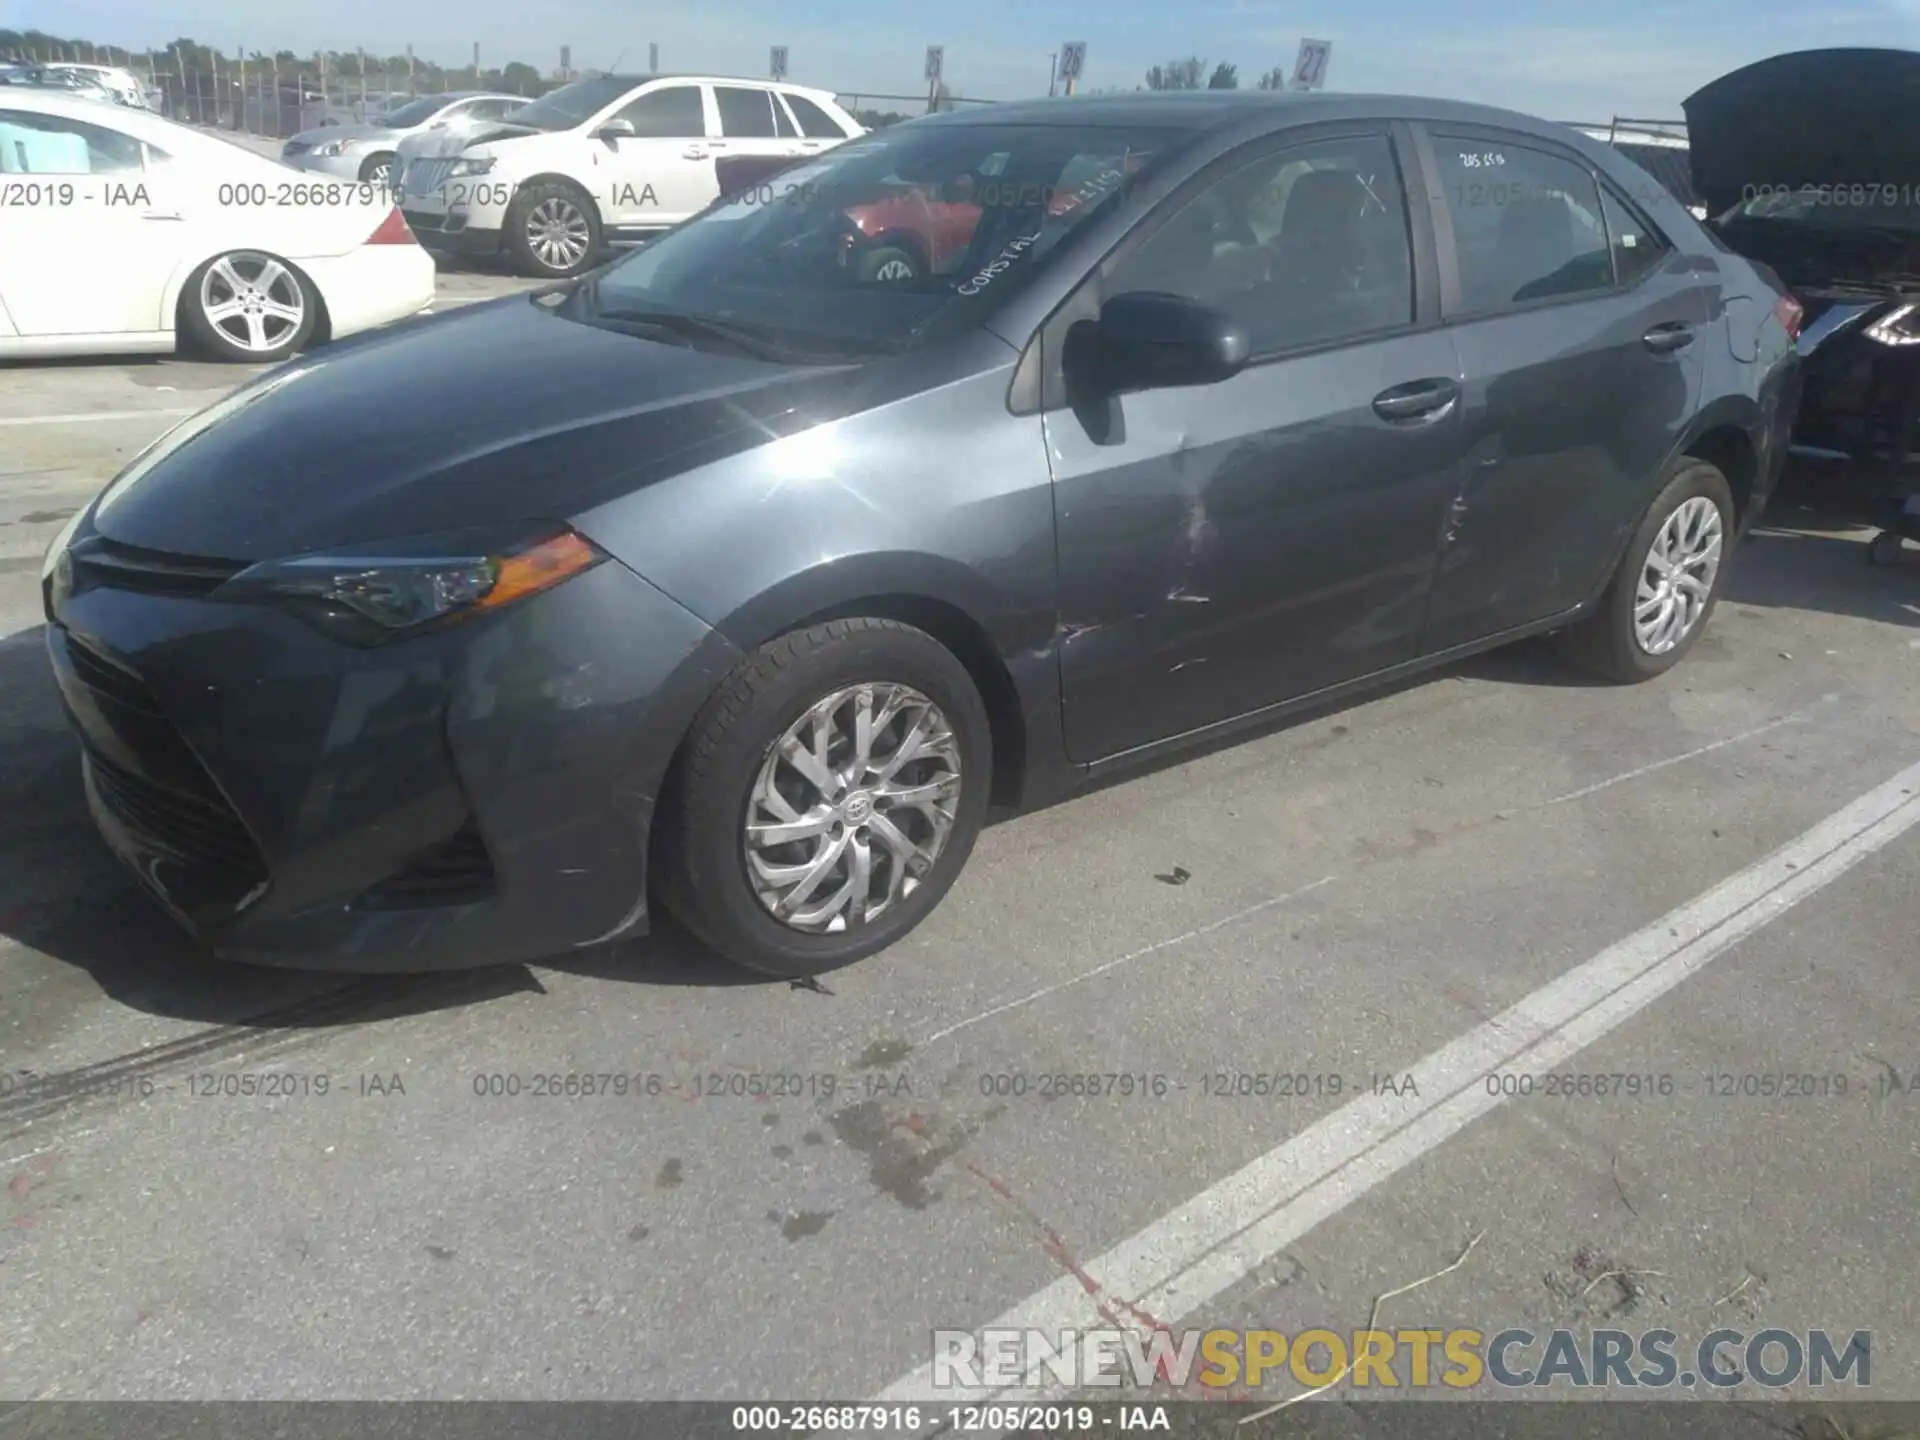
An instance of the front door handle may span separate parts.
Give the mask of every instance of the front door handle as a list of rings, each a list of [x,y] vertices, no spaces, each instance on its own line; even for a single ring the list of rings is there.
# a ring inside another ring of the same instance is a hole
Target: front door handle
[[[1372,403],[1374,411],[1383,419],[1395,422],[1433,423],[1451,413],[1459,400],[1459,385],[1450,378],[1430,378],[1395,386],[1376,396]]]
[[[683,151],[683,157],[692,160],[697,160],[707,158],[708,152],[704,147],[692,146]]]
[[[183,213],[175,212],[158,212],[151,211],[143,213],[141,218],[152,221],[180,221],[184,219]]]
[[[1694,338],[1693,327],[1683,322],[1667,322],[1650,328],[1641,338],[1647,349],[1657,354],[1672,353],[1690,344]]]

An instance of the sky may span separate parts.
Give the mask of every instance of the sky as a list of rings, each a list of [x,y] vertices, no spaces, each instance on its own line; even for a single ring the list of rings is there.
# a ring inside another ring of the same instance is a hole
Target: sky
[[[1046,93],[1051,55],[1063,41],[1087,43],[1082,89],[1134,88],[1152,65],[1191,55],[1238,64],[1242,86],[1276,64],[1290,69],[1302,37],[1331,41],[1328,88],[1350,92],[1414,94],[1478,100],[1561,120],[1603,122],[1615,116],[1678,119],[1681,100],[1711,79],[1748,62],[1785,51],[1843,45],[1920,48],[1920,0],[1613,0],[1608,5],[1466,0],[1442,8],[1415,0],[1183,0],[1174,6],[1141,0],[972,0],[962,8],[903,6],[884,0],[707,0],[677,7],[601,0],[347,0],[268,6],[257,0],[0,0],[0,24],[141,49],[184,37],[227,50],[369,50],[465,65],[477,40],[485,66],[520,60],[551,70],[568,44],[575,68],[645,69],[649,42],[659,44],[662,69],[748,75],[767,74],[769,46],[789,47],[789,79],[849,94],[922,94],[925,47],[945,46],[945,80],[954,95],[1003,100]]]

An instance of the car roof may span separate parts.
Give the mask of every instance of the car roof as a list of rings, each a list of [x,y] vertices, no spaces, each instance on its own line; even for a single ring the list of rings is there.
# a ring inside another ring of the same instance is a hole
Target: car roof
[[[1163,122],[1194,130],[1224,129],[1254,122],[1264,113],[1283,125],[1329,121],[1394,119],[1517,129],[1563,140],[1570,128],[1535,116],[1477,103],[1415,96],[1282,91],[1198,90],[1168,91],[1031,99],[940,112],[914,123],[948,125],[1050,123],[1122,126]]]
[[[98,100],[63,89],[28,86],[7,86],[0,94],[0,101],[7,108],[38,109],[54,115],[66,114],[82,120],[101,114],[104,108],[125,115],[133,112],[110,101]]]
[[[797,93],[814,97],[834,98],[835,92],[823,88],[804,85],[793,82],[762,77],[748,77],[697,72],[658,72],[660,73],[615,74],[577,77],[583,79],[601,79],[620,82],[636,87],[653,81],[672,80],[693,83],[705,83],[739,85]]]

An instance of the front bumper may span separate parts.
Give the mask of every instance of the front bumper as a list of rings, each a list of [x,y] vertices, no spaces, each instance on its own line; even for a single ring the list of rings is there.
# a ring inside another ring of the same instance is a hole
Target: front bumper
[[[350,972],[434,971],[523,962],[647,931],[647,838],[657,791],[684,730],[713,686],[740,657],[728,642],[616,561],[611,561],[499,615],[369,651],[340,646],[279,611],[186,595],[93,585],[47,592],[49,657],[69,718],[81,740],[88,801],[102,835],[162,906],[220,956],[249,963]]]
[[[317,155],[310,151],[288,155],[283,151],[281,158],[283,163],[300,170],[355,181],[359,180],[360,168],[374,152],[369,150],[330,156]]]
[[[435,254],[456,257],[485,257],[497,253],[501,249],[502,233],[499,228],[478,228],[468,225],[464,215],[403,206],[403,214],[422,247]]]

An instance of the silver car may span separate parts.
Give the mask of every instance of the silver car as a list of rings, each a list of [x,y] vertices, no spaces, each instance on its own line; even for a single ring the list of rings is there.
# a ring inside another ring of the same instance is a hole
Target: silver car
[[[384,186],[391,184],[391,168],[400,142],[408,136],[430,130],[463,129],[496,122],[529,102],[522,96],[483,92],[457,92],[416,98],[363,123],[328,125],[302,132],[286,142],[280,158],[296,168]]]

